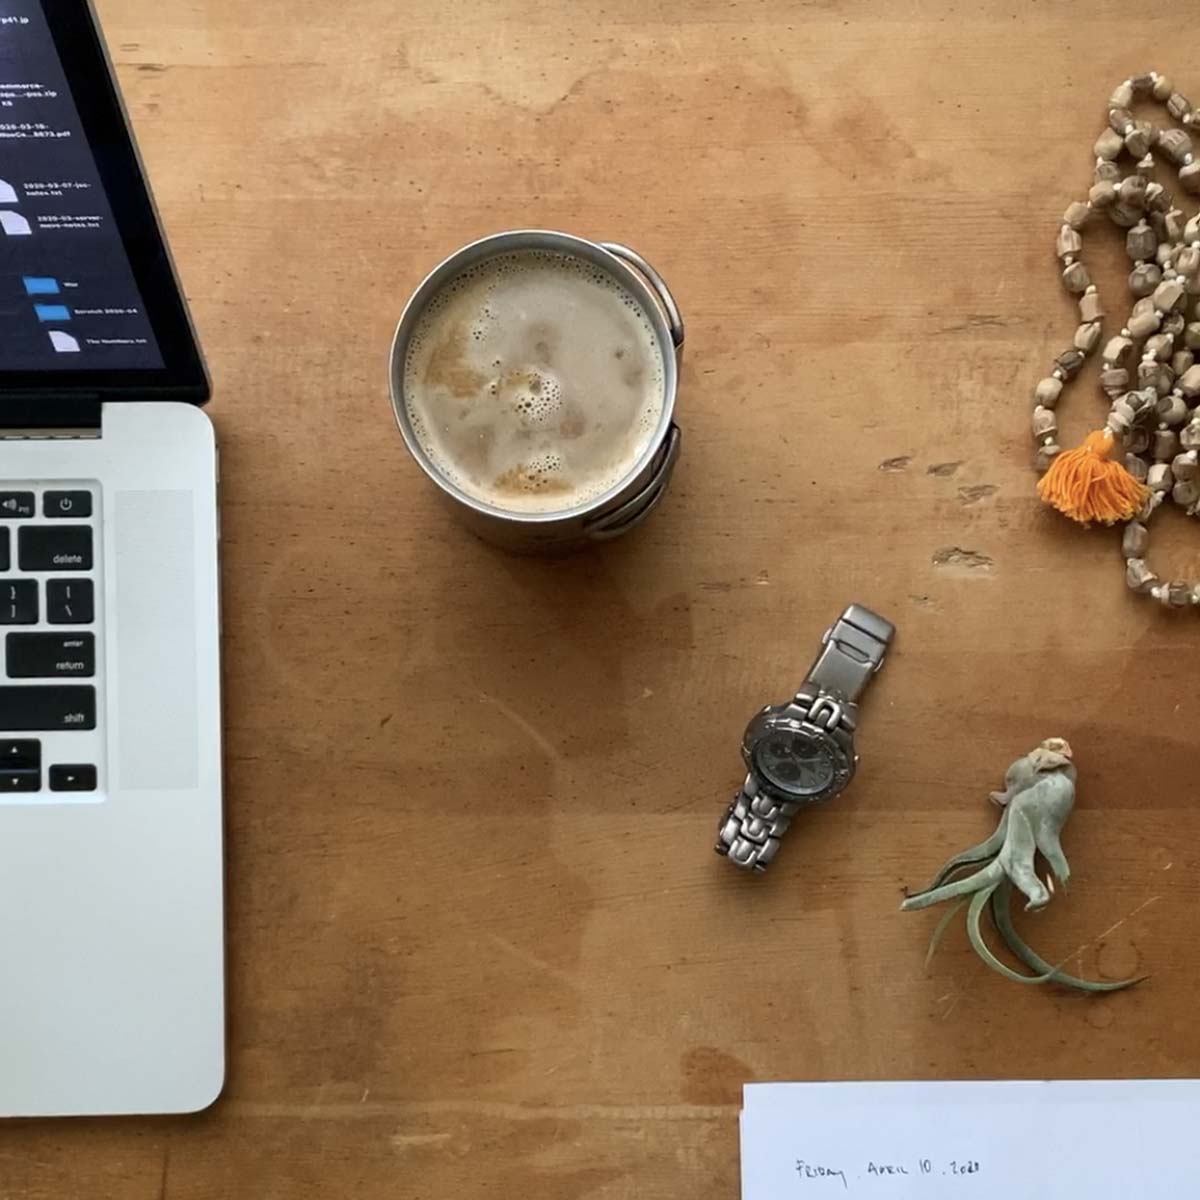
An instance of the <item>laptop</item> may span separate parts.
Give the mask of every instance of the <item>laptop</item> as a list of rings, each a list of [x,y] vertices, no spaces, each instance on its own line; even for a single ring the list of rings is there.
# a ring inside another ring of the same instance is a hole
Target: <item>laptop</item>
[[[85,0],[0,0],[0,1114],[12,1116],[181,1112],[202,1109],[217,1097],[224,1075],[223,895],[219,659],[217,457],[213,428],[200,407],[210,394],[205,370],[130,134],[98,25]]]

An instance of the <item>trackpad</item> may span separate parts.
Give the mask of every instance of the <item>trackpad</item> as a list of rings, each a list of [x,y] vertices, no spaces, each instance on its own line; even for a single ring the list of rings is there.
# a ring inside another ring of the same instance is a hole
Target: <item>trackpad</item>
[[[117,709],[117,785],[120,790],[193,789],[198,785],[198,725],[194,493],[188,490],[117,491],[114,510],[115,649]]]

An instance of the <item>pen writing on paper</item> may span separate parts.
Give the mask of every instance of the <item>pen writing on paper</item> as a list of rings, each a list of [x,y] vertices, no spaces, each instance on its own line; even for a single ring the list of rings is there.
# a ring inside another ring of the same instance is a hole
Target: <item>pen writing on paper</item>
[[[891,1178],[962,1177],[979,1174],[982,1169],[978,1160],[968,1159],[934,1160],[929,1158],[921,1158],[908,1162],[877,1162],[871,1159],[857,1169],[812,1162],[797,1158],[795,1165],[796,1173],[801,1179],[840,1185],[842,1190],[849,1191],[852,1182],[866,1184]]]

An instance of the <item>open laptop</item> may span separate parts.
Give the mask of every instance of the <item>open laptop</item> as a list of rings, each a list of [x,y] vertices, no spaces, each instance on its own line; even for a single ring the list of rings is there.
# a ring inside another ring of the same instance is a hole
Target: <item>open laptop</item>
[[[126,122],[99,29],[86,0],[0,0],[0,1115],[178,1112],[203,1108],[219,1094],[224,1074],[223,900],[219,666],[217,463],[213,429],[199,406],[209,397],[206,375]]]

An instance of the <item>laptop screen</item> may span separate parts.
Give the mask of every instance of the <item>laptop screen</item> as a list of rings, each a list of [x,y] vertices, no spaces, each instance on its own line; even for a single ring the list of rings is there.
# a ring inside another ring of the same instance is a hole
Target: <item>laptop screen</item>
[[[125,123],[93,14],[85,0],[0,0],[0,390],[103,391],[205,389],[198,353]]]

